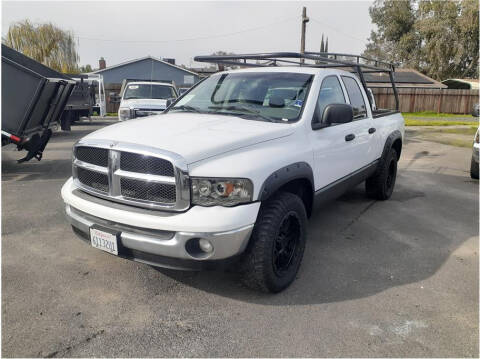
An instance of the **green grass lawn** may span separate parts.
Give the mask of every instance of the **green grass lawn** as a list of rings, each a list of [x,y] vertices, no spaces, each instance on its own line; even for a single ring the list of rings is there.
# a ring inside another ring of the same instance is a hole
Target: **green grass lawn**
[[[461,118],[470,117],[474,117],[469,114],[459,114],[439,113],[431,111],[423,111],[421,112],[404,112],[401,114],[405,117],[416,117],[437,118]]]
[[[406,126],[449,126],[470,125],[474,125],[476,121],[469,121],[453,119],[445,120],[430,120],[426,119],[424,120],[414,119],[404,116]]]
[[[478,118],[472,116],[468,114],[457,114],[439,113],[427,111],[423,112],[418,112],[412,113],[406,112],[402,113],[403,117],[404,117],[406,126],[448,126],[471,125],[475,125],[475,123],[478,123]]]

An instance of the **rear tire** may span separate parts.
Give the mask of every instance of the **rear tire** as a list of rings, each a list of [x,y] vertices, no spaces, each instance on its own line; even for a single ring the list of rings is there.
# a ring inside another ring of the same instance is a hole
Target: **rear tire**
[[[390,198],[393,192],[396,180],[398,156],[395,149],[391,148],[385,159],[380,159],[380,162],[376,171],[371,177],[366,180],[365,185],[367,195],[371,198],[379,200],[386,200]]]
[[[246,251],[241,263],[242,280],[250,288],[267,292],[277,293],[285,289],[294,281],[302,260],[306,241],[306,234],[307,214],[302,200],[294,194],[286,192],[280,192],[262,205]]]
[[[471,161],[470,174],[472,179],[479,179],[479,163],[474,160],[473,156],[472,155]]]

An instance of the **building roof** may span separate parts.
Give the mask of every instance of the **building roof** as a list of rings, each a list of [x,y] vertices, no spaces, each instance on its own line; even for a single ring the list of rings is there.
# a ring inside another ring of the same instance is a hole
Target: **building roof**
[[[206,67],[192,68],[188,68],[192,71],[199,74],[199,75],[208,76],[214,73],[219,72],[219,69],[215,66],[211,67]]]
[[[189,73],[198,76],[198,74],[192,71],[188,70],[184,68],[170,63],[149,55],[141,58],[131,60],[115,65],[104,68],[106,69],[101,69],[93,71],[92,73],[100,73],[116,68],[128,65],[132,63],[133,63],[145,60],[150,59],[161,63],[178,69]]]
[[[441,82],[449,87],[447,88],[458,89],[467,89],[478,90],[479,88],[479,80],[477,79],[448,79]]]
[[[446,85],[427,76],[413,69],[399,68],[395,70],[395,81],[396,87],[410,88],[414,87],[417,88],[447,88]],[[390,82],[389,75],[385,73],[372,74],[366,73],[364,75],[369,87],[390,87]]]

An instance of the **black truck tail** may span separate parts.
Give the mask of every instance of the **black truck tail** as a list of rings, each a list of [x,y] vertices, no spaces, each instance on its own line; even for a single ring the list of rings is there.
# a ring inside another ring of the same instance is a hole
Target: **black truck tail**
[[[52,127],[58,126],[64,109],[75,85],[75,81],[2,44],[2,146],[11,143],[16,144],[19,150],[24,150],[28,151],[27,155],[18,162],[28,161],[33,158],[41,160],[44,149],[52,134]]]

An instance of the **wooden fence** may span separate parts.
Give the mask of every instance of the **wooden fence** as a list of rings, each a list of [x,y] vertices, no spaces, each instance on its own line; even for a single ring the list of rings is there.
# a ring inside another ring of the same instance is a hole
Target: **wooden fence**
[[[439,89],[403,88],[397,88],[398,92],[401,112],[412,112],[431,111],[441,113],[470,114],[474,104],[479,102],[479,90]],[[395,100],[392,88],[371,88],[378,108],[395,108]]]
[[[105,84],[106,104],[106,112],[109,113],[114,113],[118,112],[118,109],[120,104],[119,102],[117,103],[111,102],[113,96],[111,95],[119,95],[121,88],[121,84]]]
[[[471,114],[474,103],[479,102],[479,90],[438,89],[398,88],[400,104],[400,111],[405,112],[413,112],[430,111],[442,113]],[[378,108],[395,108],[395,100],[392,88],[371,88]],[[107,84],[105,88],[106,98],[106,108],[107,112],[117,112],[120,104],[111,102],[111,94],[120,94],[121,84]]]

